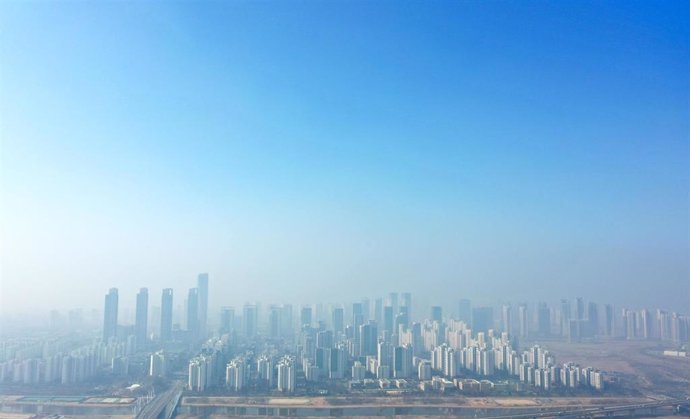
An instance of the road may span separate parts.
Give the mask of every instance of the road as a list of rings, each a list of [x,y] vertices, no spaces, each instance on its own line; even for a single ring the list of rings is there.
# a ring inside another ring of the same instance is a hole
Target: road
[[[166,411],[166,419],[170,419],[175,406],[177,405],[181,396],[184,386],[182,382],[176,381],[172,388],[164,392],[157,396],[150,402],[136,415],[136,419],[155,419],[159,417],[162,412]]]
[[[587,407],[567,409],[536,413],[502,416],[496,416],[486,418],[488,419],[541,418],[550,417],[569,418],[613,416],[615,413],[630,412],[633,417],[635,411],[645,410],[657,408],[679,406],[690,407],[690,400],[684,399],[668,399],[654,402],[625,405],[600,407]]]

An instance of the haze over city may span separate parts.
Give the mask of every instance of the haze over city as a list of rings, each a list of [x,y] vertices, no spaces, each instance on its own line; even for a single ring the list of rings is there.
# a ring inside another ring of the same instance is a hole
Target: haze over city
[[[257,417],[326,418],[690,418],[690,1],[495,1],[365,1],[42,1],[0,0],[0,419],[187,419]]]
[[[213,277],[209,307],[253,301],[334,302],[398,290],[417,290],[414,301],[452,303],[460,296],[480,302],[555,300],[580,295],[590,300],[639,307],[656,305],[687,312],[690,292],[689,155],[690,56],[687,2],[434,2],[412,8],[413,3],[220,2],[0,3],[1,270],[2,314],[82,307],[102,309],[103,293],[117,285],[123,306],[133,308],[135,291],[146,285],[156,297],[167,286],[184,293],[200,271]]]

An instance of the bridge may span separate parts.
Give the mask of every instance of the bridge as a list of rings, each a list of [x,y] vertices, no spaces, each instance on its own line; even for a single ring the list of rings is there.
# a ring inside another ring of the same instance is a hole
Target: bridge
[[[182,394],[184,387],[183,383],[179,381],[176,381],[172,388],[158,395],[150,402],[136,415],[135,419],[171,419],[173,414]]]

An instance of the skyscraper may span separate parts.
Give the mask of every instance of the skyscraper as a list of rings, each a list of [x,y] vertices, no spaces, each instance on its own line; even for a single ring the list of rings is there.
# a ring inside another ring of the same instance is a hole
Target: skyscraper
[[[226,306],[221,308],[220,329],[221,333],[230,333],[234,328],[235,312],[233,307]]]
[[[504,304],[502,307],[502,323],[503,331],[511,335],[513,334],[512,325],[512,317],[511,306],[508,304]]]
[[[393,351],[393,376],[397,378],[405,378],[410,377],[413,371],[413,349],[408,343],[407,345],[395,347]]]
[[[412,299],[411,294],[410,292],[406,292],[401,294],[402,300],[402,306],[407,308],[406,314],[408,323],[412,321]]]
[[[646,340],[651,339],[652,335],[652,320],[650,311],[646,309],[641,309],[639,316],[640,323],[640,327],[642,334],[642,338]]]
[[[316,335],[316,348],[330,348],[334,346],[333,332],[329,330],[321,330]]]
[[[440,325],[443,321],[442,310],[442,306],[432,306],[431,309],[431,320],[433,321],[437,321]]]
[[[386,331],[390,336],[390,334],[394,333],[394,314],[393,307],[391,306],[385,306],[383,311],[384,331]]]
[[[172,338],[172,329],[173,307],[173,289],[167,288],[162,290],[161,311],[161,322],[160,339],[163,341],[170,341]]]
[[[395,316],[398,312],[399,314],[398,299],[398,293],[396,292],[392,292],[390,293],[389,294],[389,304],[393,309],[393,316]]]
[[[296,367],[291,359],[287,358],[283,358],[277,366],[277,387],[280,392],[290,393],[294,392],[295,388]]]
[[[370,321],[370,322],[366,324],[360,325],[358,330],[359,336],[359,343],[360,347],[359,352],[360,356],[375,355],[377,350],[377,336],[378,336],[376,323],[374,321]]]
[[[312,325],[312,307],[307,305],[308,306],[302,306],[300,312],[300,328],[304,327],[305,325],[309,327],[313,326]]]
[[[333,307],[332,318],[333,328],[336,333],[344,333],[344,311],[342,307]]]
[[[106,342],[111,337],[116,337],[117,333],[118,307],[118,288],[111,288],[105,297],[104,317],[103,338]]]
[[[605,304],[605,320],[604,331],[606,336],[613,336],[615,332],[615,328],[614,311],[612,304]]]
[[[529,324],[528,313],[526,304],[520,304],[518,307],[518,313],[519,329],[520,337],[525,338],[529,335]]]
[[[560,318],[561,320],[560,325],[561,323],[561,335],[565,337],[565,336],[569,336],[570,329],[571,311],[570,301],[566,299],[562,299],[561,302]]]
[[[376,300],[375,298],[374,309],[374,319],[378,325],[384,324],[383,323],[383,299],[381,298],[377,298]]]
[[[137,345],[142,345],[147,341],[148,327],[147,329],[148,321],[148,288],[141,288],[137,295],[136,302],[135,334]]]
[[[538,305],[537,316],[538,330],[539,336],[550,336],[551,324],[550,310],[548,306],[545,302],[540,302]]]
[[[244,336],[248,338],[252,338],[256,336],[257,332],[257,327],[258,313],[257,306],[253,304],[245,304],[243,312],[243,332]]]
[[[595,336],[599,334],[599,324],[598,305],[594,302],[588,302],[588,317],[587,315],[588,322],[588,331],[590,336]]]
[[[637,312],[625,308],[622,310],[623,324],[623,328],[626,339],[636,339],[638,326]]]
[[[198,326],[199,336],[200,336],[205,338],[208,332],[207,326],[208,314],[208,282],[209,278],[208,273],[202,273],[198,275],[197,283],[198,293]]]
[[[476,332],[487,332],[488,330],[493,328],[494,319],[493,318],[493,307],[477,307],[472,310],[472,330]]]
[[[200,323],[199,318],[199,311],[200,297],[198,288],[191,288],[188,293],[187,306],[187,330],[190,338],[194,340],[199,337],[199,327]]]
[[[371,312],[370,301],[367,297],[362,300],[362,307],[363,323],[368,321],[371,320]]]
[[[281,333],[285,336],[290,336],[294,333],[293,326],[293,310],[291,304],[282,304],[281,324]]]
[[[395,317],[400,319],[400,323],[405,327],[403,328],[408,328],[410,323],[409,316],[409,307],[407,306],[401,306],[400,309],[400,313]],[[398,329],[398,328],[397,324],[396,324],[395,328],[397,333]]]
[[[577,297],[576,300],[576,319],[579,320],[583,320],[585,319],[584,308],[584,301],[582,297]]]
[[[352,308],[352,325],[354,326],[355,330],[358,330],[361,325],[365,323],[364,322],[363,308],[361,303],[353,303]]]
[[[328,372],[329,378],[334,379],[339,379],[344,377],[345,371],[346,352],[344,348],[340,347],[335,348],[327,349],[328,364]]]
[[[468,326],[472,324],[472,308],[471,301],[467,299],[460,299],[458,306],[458,320],[462,321]]]
[[[282,308],[276,305],[270,305],[269,308],[269,337],[274,338],[278,338],[282,336],[281,329],[282,322],[281,320]]]

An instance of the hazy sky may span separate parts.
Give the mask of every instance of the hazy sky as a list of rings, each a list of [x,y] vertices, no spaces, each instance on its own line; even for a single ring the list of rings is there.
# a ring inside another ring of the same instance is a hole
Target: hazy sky
[[[137,287],[150,286],[153,304],[159,303],[161,287],[174,286],[178,304],[202,270],[211,274],[211,306],[249,300],[309,302],[342,300],[400,289],[448,301],[466,297],[488,301],[574,297],[634,305],[659,304],[690,312],[689,140],[690,134],[690,2],[554,1],[508,2],[140,2],[4,2],[0,2],[0,75],[2,311],[81,306],[101,308],[108,287],[119,286],[122,304],[132,305]]]

